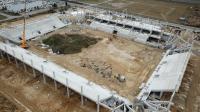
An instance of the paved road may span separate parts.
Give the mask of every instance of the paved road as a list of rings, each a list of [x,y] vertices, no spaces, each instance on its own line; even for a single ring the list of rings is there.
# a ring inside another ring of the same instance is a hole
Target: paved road
[[[1,20],[0,21],[1,22],[2,22],[10,20],[21,17],[22,16],[14,16],[6,14],[2,12],[0,12],[0,15],[2,15],[8,18]]]

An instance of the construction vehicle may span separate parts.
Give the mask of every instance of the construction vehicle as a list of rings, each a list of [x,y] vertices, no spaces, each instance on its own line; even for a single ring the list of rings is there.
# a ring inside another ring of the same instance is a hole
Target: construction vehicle
[[[24,23],[23,29],[21,41],[21,47],[25,49],[29,48],[28,47],[26,40],[26,0],[24,0],[25,7],[24,10],[24,21],[23,25]]]

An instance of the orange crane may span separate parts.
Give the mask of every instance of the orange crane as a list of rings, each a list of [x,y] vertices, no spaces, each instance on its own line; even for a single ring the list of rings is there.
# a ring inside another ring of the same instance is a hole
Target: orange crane
[[[25,12],[24,15],[24,23],[22,35],[21,46],[22,48],[27,49],[28,47],[26,40],[26,0],[24,0],[25,4],[24,2],[25,6],[24,11]]]

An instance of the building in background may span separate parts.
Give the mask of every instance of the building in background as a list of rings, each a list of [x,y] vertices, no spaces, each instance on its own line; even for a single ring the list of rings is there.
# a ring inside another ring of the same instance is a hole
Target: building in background
[[[55,0],[26,0],[27,3],[26,8],[28,12],[41,9],[51,7],[57,5],[55,6],[59,7],[65,6],[65,1]],[[24,0],[0,0],[0,9],[3,9],[9,12],[15,13],[19,13],[23,12],[25,7],[24,2]]]
[[[34,0],[30,1],[31,0],[27,1],[26,8],[28,12],[44,8],[48,7],[47,6],[47,1],[42,0],[38,0],[32,1]],[[5,5],[7,11],[15,13],[20,13],[24,11],[25,6],[23,1],[16,1],[12,3],[10,3]]]
[[[0,0],[0,9],[4,8],[7,4],[12,3],[16,0]]]

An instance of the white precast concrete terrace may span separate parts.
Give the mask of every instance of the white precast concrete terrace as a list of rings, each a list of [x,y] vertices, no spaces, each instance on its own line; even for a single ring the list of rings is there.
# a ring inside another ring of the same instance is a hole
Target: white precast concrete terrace
[[[190,51],[184,52],[179,52],[179,53],[169,50],[165,53],[165,55],[164,56],[151,76],[137,97],[137,99],[147,103],[150,102],[158,103],[158,108],[164,102],[165,104],[169,104],[168,106],[168,110],[170,106],[175,93],[178,92],[180,86],[186,69],[188,63],[191,55],[191,53]],[[150,97],[151,93],[160,93],[160,99],[164,92],[169,93],[170,91],[171,95],[169,98],[171,100],[163,101],[156,99],[152,100]],[[152,107],[156,107],[154,103]],[[151,99],[148,99],[149,98]],[[159,103],[160,101],[160,104]]]
[[[173,91],[171,92],[175,91],[173,90],[178,91],[178,89],[182,80],[190,55],[190,53],[188,52],[184,53],[179,53],[171,55],[166,56],[163,58],[158,66],[155,70],[148,82],[149,86],[149,88],[153,91]]]
[[[144,34],[137,32],[132,31],[129,29],[127,29],[117,26],[110,25],[105,23],[101,23],[94,21],[90,24],[90,26],[91,28],[96,29],[109,33],[114,33],[112,32],[116,30],[117,31],[119,36],[125,37],[129,39],[137,41],[142,43],[146,43],[149,36],[148,34]]]
[[[38,36],[40,36],[53,31],[61,28],[67,25],[68,24],[63,23],[58,17],[54,16],[51,16],[38,20],[30,22],[29,21],[26,25],[26,39],[29,40]],[[9,40],[15,43],[19,43],[21,42],[20,38],[21,40],[23,29],[23,24],[19,24],[21,25],[12,26],[9,28],[0,29],[0,36]]]
[[[131,105],[132,103],[127,99],[118,95],[107,89],[106,88],[96,84],[76,74],[71,71],[65,69],[47,60],[40,57],[39,57],[31,52],[21,48],[15,45],[9,44],[7,44],[0,42],[0,50],[3,51],[19,60],[24,63],[30,66],[44,74],[49,77],[66,86],[89,99],[97,103],[106,99],[114,96],[116,98],[124,102],[125,105]],[[105,106],[104,104],[101,105]]]
[[[153,30],[161,32],[161,27],[159,26],[149,24],[137,21],[131,21],[127,19],[115,19],[112,15],[98,14],[100,15],[96,16],[97,18],[107,20],[107,21],[111,21],[126,25],[128,25],[136,27],[143,29]],[[116,15],[116,14],[114,15],[120,17],[120,15]]]
[[[171,51],[168,51],[162,59],[157,67],[154,71],[150,78],[149,79],[146,84],[146,87],[148,87],[148,90],[153,91],[167,91],[171,92],[175,91],[177,92],[181,83],[182,79],[186,69],[188,62],[190,58],[191,53],[189,52],[171,54],[171,55],[168,53]],[[142,94],[138,96],[141,97],[142,97]]]
[[[162,27],[164,26],[154,25],[150,23],[149,24],[144,22],[138,21],[133,18],[127,18],[126,16],[116,13],[118,14],[113,13],[109,14],[106,14],[106,12],[100,12],[100,11],[98,12],[88,13],[86,16],[87,19],[91,21],[91,22],[89,26],[92,28],[100,30],[106,32],[118,35],[122,37],[125,37],[130,39],[141,43],[150,45],[156,47],[163,47],[164,43],[172,37],[172,34],[169,33],[162,30]]]

